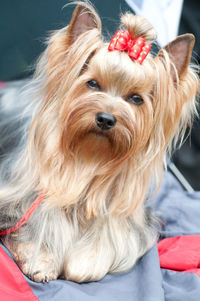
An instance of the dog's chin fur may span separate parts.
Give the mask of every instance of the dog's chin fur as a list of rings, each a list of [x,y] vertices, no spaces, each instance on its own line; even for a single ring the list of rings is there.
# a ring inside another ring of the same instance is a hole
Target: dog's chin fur
[[[109,162],[112,158],[113,149],[114,147],[113,142],[109,136],[104,133],[100,131],[90,131],[80,138],[79,142],[80,142],[77,146],[76,152],[80,158],[82,155],[82,157],[89,161],[93,158],[97,163],[100,162]]]
[[[141,65],[131,59],[126,52],[108,51],[108,44],[102,41],[100,19],[92,7],[86,3],[79,3],[68,27],[58,31],[51,36],[46,50],[38,63],[33,79],[20,90],[9,85],[1,90],[0,149],[9,149],[1,161],[0,200],[0,229],[6,229],[14,225],[40,194],[44,194],[44,199],[25,225],[13,234],[4,237],[4,242],[11,251],[24,273],[36,281],[46,281],[54,279],[62,275],[67,279],[79,282],[99,280],[108,273],[123,272],[129,270],[145,252],[149,250],[156,241],[157,235],[154,216],[146,210],[144,204],[148,197],[149,188],[155,181],[159,187],[166,152],[170,151],[172,142],[182,137],[195,112],[195,98],[198,88],[198,81],[195,72],[188,66],[191,54],[193,41],[190,35],[182,36],[160,51],[155,58],[150,53]],[[145,19],[125,13],[121,20],[133,38],[143,36],[147,42],[151,42],[155,34],[152,28]],[[117,121],[114,127],[106,131],[99,128],[94,120],[99,111],[114,115]],[[139,105],[129,102],[129,96],[137,93],[145,101]],[[95,89],[90,88],[87,83],[92,80],[98,81],[99,88]],[[13,110],[7,104],[17,97]],[[15,147],[11,150],[15,136],[17,140]],[[180,43],[183,54],[180,54]]]

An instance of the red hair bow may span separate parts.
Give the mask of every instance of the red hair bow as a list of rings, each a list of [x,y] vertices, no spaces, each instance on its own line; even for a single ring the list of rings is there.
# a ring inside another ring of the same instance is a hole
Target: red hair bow
[[[127,51],[129,56],[134,60],[141,64],[144,60],[148,54],[151,48],[151,45],[146,43],[145,42],[144,38],[140,37],[133,40],[131,40],[131,37],[128,31],[119,31],[119,29],[113,37],[108,47],[108,50],[111,51],[115,50],[122,51]]]

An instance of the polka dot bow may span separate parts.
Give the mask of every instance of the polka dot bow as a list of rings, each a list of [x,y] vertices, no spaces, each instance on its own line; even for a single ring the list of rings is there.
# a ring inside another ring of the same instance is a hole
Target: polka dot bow
[[[151,45],[146,43],[145,42],[144,38],[140,37],[133,40],[131,40],[131,37],[128,31],[119,31],[119,29],[113,37],[108,47],[108,50],[111,51],[117,50],[120,51],[127,51],[130,58],[136,61],[141,64],[144,60],[148,54],[151,48]]]

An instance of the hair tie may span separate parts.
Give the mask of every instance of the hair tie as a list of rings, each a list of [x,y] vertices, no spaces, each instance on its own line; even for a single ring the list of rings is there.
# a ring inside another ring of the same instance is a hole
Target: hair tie
[[[118,30],[113,37],[108,47],[108,50],[111,51],[117,50],[120,51],[124,51],[128,52],[129,57],[134,60],[141,64],[144,60],[148,54],[151,48],[151,44],[145,43],[145,39],[141,37],[139,37],[131,41],[131,37],[128,31],[122,31]]]

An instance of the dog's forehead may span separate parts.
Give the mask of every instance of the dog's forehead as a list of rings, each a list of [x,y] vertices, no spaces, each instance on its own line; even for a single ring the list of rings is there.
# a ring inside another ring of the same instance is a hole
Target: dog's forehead
[[[101,84],[104,88],[108,90],[111,88],[117,91],[125,94],[127,92],[136,90],[138,92],[142,92],[146,90],[150,90],[155,81],[155,74],[152,61],[152,58],[145,62],[141,65],[130,58],[126,52],[115,51],[109,52],[106,45],[98,51],[91,60],[89,64],[89,71],[92,75],[91,76]]]

